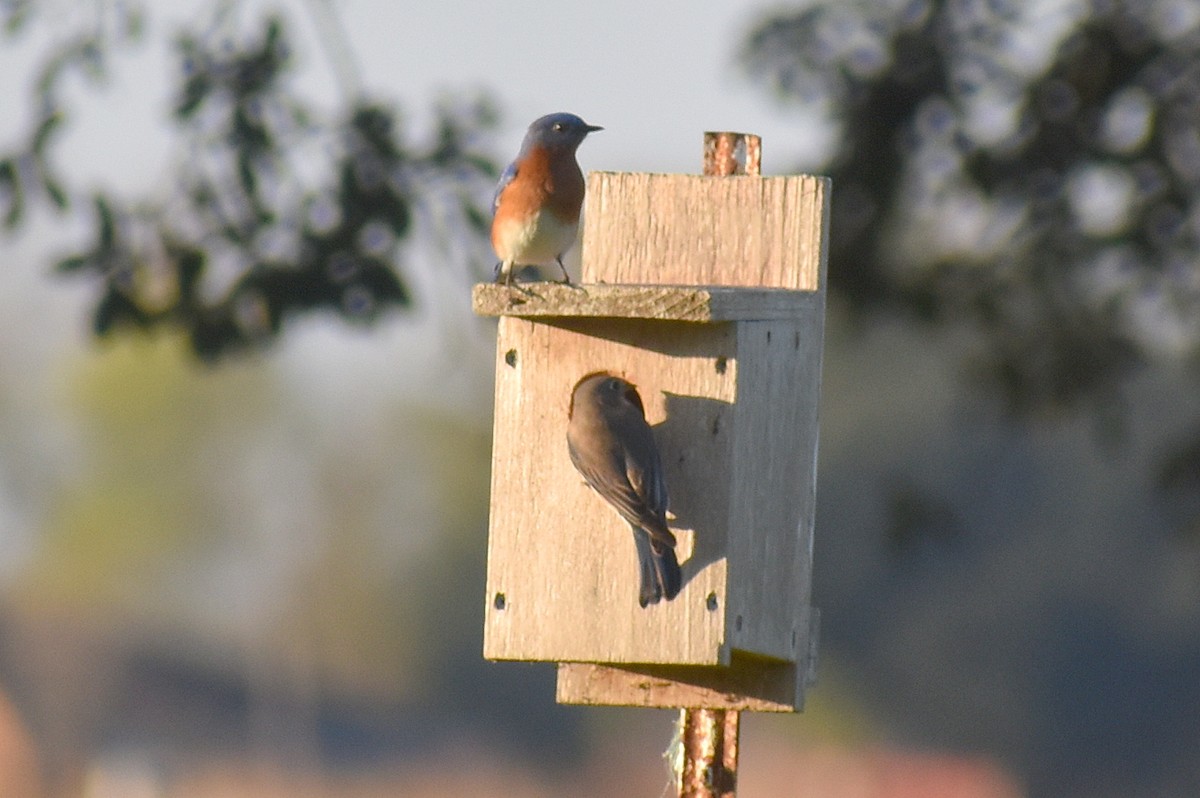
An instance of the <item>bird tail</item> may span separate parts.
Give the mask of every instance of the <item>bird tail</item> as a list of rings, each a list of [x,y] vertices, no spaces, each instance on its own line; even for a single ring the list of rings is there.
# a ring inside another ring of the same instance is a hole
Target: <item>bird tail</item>
[[[662,599],[671,600],[677,596],[682,587],[682,573],[673,548],[663,542],[651,539],[650,535],[640,527],[634,526],[633,531],[638,556],[640,577],[639,604],[643,608],[650,604],[658,603]]]

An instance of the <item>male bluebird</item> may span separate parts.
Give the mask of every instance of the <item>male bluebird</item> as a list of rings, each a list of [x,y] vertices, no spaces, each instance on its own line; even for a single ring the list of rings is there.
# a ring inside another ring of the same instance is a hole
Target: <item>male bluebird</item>
[[[571,282],[560,257],[575,241],[585,187],[583,175],[575,158],[577,148],[588,134],[603,128],[587,124],[574,114],[556,113],[541,117],[530,125],[516,158],[502,173],[493,201],[492,245],[500,261],[497,267],[497,281],[511,285],[515,269],[528,265],[547,265],[555,261],[562,270],[565,282]]]
[[[651,430],[645,419],[641,398],[632,384],[608,373],[598,372],[583,377],[574,387],[570,404],[567,439],[571,460],[588,485],[613,506],[632,528],[638,555],[640,575],[639,603],[642,608],[663,598],[672,600],[681,590],[682,576],[674,550],[676,542],[665,521],[668,499],[659,456]]]

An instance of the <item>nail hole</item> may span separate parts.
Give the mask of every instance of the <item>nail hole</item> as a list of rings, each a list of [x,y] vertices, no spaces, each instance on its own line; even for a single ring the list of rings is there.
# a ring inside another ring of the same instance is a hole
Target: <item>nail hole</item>
[[[494,608],[499,611],[503,611],[506,607],[506,598],[505,594],[501,592],[496,592],[493,602]]]
[[[706,599],[706,609],[711,612],[717,611],[718,605],[718,599],[715,592],[709,593]]]
[[[715,370],[717,374],[725,374],[727,367],[727,358],[724,356],[719,356],[715,362]]]
[[[740,632],[742,630],[743,622],[743,618],[741,615],[737,615],[735,621],[735,629]]]
[[[515,349],[510,349],[505,354],[504,358],[506,364],[510,367],[515,367],[517,360],[517,353]]]
[[[800,347],[800,335],[798,331],[794,335],[794,346],[797,351]]]
[[[720,431],[721,421],[720,417],[718,416],[713,418],[711,426],[711,432],[713,436],[718,435]]]
[[[766,339],[768,343],[772,340],[771,339],[772,334],[770,330],[767,330],[766,335]]]

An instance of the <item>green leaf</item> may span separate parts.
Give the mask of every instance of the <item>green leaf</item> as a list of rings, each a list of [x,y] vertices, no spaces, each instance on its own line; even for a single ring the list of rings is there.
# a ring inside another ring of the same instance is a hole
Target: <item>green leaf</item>
[[[199,73],[188,78],[184,86],[183,95],[176,105],[173,112],[177,119],[183,120],[191,117],[208,96],[211,88],[211,83],[207,74]]]
[[[22,197],[19,193],[15,193],[8,211],[5,215],[3,224],[6,229],[11,230],[15,229],[22,219],[24,211],[24,202]]]
[[[17,0],[8,5],[4,22],[4,32],[8,35],[18,34],[30,17],[29,13],[32,3],[28,0]]]
[[[256,197],[258,188],[257,181],[257,177],[254,170],[251,156],[247,153],[241,152],[238,158],[238,170],[239,180],[243,190],[249,197]]]
[[[69,198],[65,190],[59,182],[49,174],[47,170],[43,166],[40,171],[43,182],[43,188],[50,199],[57,207],[60,211],[68,209],[69,204]]]
[[[110,250],[114,247],[116,234],[113,214],[106,198],[101,194],[97,194],[94,199],[99,225],[98,235],[99,241],[100,250]]]
[[[85,73],[94,81],[99,81],[104,78],[106,74],[105,53],[98,40],[92,39],[83,44],[79,52],[79,62],[82,66]]]
[[[24,210],[24,199],[15,162],[11,158],[0,162],[0,198],[4,198],[2,194],[7,194],[8,209],[4,217],[3,224],[6,229],[12,230],[19,224]]]
[[[499,174],[500,169],[496,162],[490,158],[475,154],[468,154],[463,158],[466,164],[484,175],[494,175]]]
[[[55,264],[55,271],[62,273],[69,273],[83,270],[92,263],[92,257],[89,255],[74,255],[62,259]]]
[[[202,251],[188,247],[175,248],[170,246],[168,250],[177,265],[181,303],[188,306],[197,294],[197,288],[204,272],[205,262],[205,255]]]
[[[281,18],[277,16],[273,16],[268,19],[267,23],[265,41],[265,49],[272,49],[281,43],[281,39],[283,31],[283,23]]]
[[[469,200],[464,199],[462,202],[463,211],[466,219],[471,228],[477,232],[482,233],[490,229],[491,223],[491,219],[490,215],[484,214],[474,203]]]
[[[127,40],[135,42],[140,40],[145,30],[145,17],[141,8],[124,8],[123,29],[123,34]]]

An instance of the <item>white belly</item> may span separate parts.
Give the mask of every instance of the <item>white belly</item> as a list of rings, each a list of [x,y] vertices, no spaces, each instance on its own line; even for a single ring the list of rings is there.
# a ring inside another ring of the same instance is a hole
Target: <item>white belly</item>
[[[494,241],[498,256],[504,264],[519,266],[533,265],[546,266],[553,265],[559,257],[573,245],[577,234],[578,223],[563,223],[552,213],[543,211],[535,216],[532,222],[524,224],[511,221],[500,226]]]

